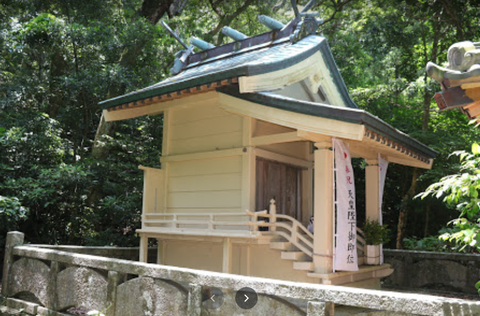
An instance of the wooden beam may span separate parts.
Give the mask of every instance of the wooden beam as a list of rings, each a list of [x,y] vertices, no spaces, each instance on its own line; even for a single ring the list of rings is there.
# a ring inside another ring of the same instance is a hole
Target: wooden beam
[[[281,143],[285,143],[298,141],[302,141],[305,139],[300,138],[297,134],[297,132],[287,132],[289,133],[284,133],[274,134],[262,136],[253,137],[252,140],[252,145],[255,146],[260,146],[276,144]]]
[[[249,151],[245,146],[241,148],[237,148],[218,150],[206,152],[202,152],[189,154],[184,154],[176,155],[161,157],[160,160],[161,163],[177,161],[202,160],[201,159],[217,158],[235,156],[240,156],[245,154]]]
[[[297,136],[302,139],[307,141],[316,142],[322,142],[331,141],[331,137],[324,135],[316,133],[306,131],[302,130],[298,130],[297,132]]]
[[[360,124],[350,123],[338,120],[297,113],[272,107],[262,105],[249,101],[237,98],[223,93],[219,93],[219,101],[222,109],[235,114],[247,116],[275,124],[295,129],[311,132],[317,134],[349,139],[362,140],[364,133],[364,126]]]
[[[465,107],[464,108],[464,109],[468,114],[470,118],[471,119],[476,118],[479,114],[480,116],[480,102],[475,102]]]
[[[469,105],[470,104],[477,101],[480,101],[480,87],[468,89],[464,89],[460,86],[458,86],[436,93],[434,97],[438,105],[441,110],[456,108]]]
[[[426,169],[431,169],[433,163],[433,159],[429,159],[428,162],[423,162],[419,160],[409,159],[400,158],[396,156],[386,155],[386,160],[390,162],[409,166],[421,168]]]
[[[480,82],[474,82],[472,83],[466,83],[461,85],[461,88],[466,90],[467,89],[479,88],[480,86]]]
[[[310,168],[312,164],[312,162],[305,160],[287,156],[282,154],[275,153],[264,149],[259,148],[255,148],[254,151],[256,155],[256,156],[267,159],[272,160],[274,160],[283,163],[297,166],[305,168]]]

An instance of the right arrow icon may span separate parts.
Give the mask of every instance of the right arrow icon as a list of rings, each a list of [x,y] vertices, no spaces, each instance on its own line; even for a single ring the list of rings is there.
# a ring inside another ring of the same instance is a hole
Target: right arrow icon
[[[254,307],[257,303],[258,299],[258,295],[257,294],[253,289],[248,287],[244,287],[237,291],[237,292],[235,296],[235,300],[238,306],[243,309],[250,309]]]

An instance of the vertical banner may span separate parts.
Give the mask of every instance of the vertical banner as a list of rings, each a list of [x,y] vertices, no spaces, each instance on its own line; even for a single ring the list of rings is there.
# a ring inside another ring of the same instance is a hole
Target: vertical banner
[[[380,154],[378,154],[379,170],[379,222],[382,226],[383,224],[382,208],[384,189],[385,183],[387,170],[388,166],[388,161],[382,158]],[[383,245],[380,245],[380,264],[384,263],[383,249]]]
[[[335,164],[336,168],[335,177],[337,216],[337,232],[335,260],[335,270],[350,271],[358,271],[356,239],[356,212],[355,189],[354,178],[350,154],[342,141],[334,138],[333,142],[335,154]]]

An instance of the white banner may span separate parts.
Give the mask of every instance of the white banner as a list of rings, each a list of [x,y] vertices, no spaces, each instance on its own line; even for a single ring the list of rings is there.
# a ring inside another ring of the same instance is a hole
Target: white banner
[[[384,189],[386,176],[388,165],[388,161],[382,158],[380,154],[378,154],[379,170],[379,222],[382,226],[383,225],[383,221],[382,208]],[[380,245],[380,264],[384,264],[383,246],[384,245]]]
[[[345,146],[341,140],[333,139],[335,155],[335,165],[336,171],[335,175],[336,191],[337,226],[336,229],[337,235],[336,242],[335,265],[335,270],[350,271],[358,271],[356,239],[356,206],[354,177],[349,150]]]

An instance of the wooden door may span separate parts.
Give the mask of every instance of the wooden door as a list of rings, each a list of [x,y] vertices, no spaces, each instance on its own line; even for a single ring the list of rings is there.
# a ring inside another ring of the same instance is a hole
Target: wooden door
[[[288,215],[301,221],[302,190],[301,186],[302,182],[302,169],[298,167],[274,161],[257,158],[256,165],[256,210],[268,210],[271,198],[275,199],[277,207],[277,213]]]

